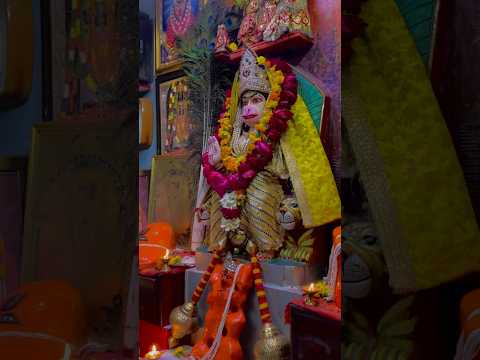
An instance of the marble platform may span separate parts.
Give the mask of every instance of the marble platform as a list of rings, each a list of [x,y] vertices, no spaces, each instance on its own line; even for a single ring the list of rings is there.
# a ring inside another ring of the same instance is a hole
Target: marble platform
[[[292,280],[285,278],[286,271],[282,271],[281,266],[277,265],[279,268],[270,269],[271,274],[269,280],[264,282],[267,298],[269,302],[273,323],[282,333],[290,339],[290,326],[285,324],[285,310],[288,303],[294,299],[301,297],[302,293],[301,288],[297,286],[278,285]],[[254,345],[259,338],[262,326],[259,314],[259,310],[258,303],[255,292],[252,287],[246,306],[246,311],[247,325],[240,339],[244,352],[245,360],[253,359],[253,351]],[[190,300],[193,292],[199,281],[203,273],[203,269],[207,267],[208,263],[206,264],[201,259],[200,263],[196,262],[198,267],[187,270],[185,276],[185,293],[186,301]],[[206,300],[210,289],[210,285],[208,285],[198,305],[198,309],[200,321],[202,322],[207,310]],[[263,266],[265,273],[267,269]],[[276,270],[279,274],[274,274]]]
[[[275,285],[282,287],[301,287],[312,282],[317,281],[326,275],[327,269],[323,268],[319,265],[314,265],[297,262],[289,260],[278,259],[274,259],[270,261],[261,263],[263,274],[264,283]],[[207,268],[213,254],[207,252],[203,249],[198,248],[196,252],[195,258],[197,270],[203,271]]]

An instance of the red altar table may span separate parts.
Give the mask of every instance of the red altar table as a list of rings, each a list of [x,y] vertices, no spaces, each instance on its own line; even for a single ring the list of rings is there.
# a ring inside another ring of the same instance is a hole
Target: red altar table
[[[165,326],[169,324],[169,316],[171,311],[176,307],[184,303],[185,279],[185,267],[170,267],[168,271],[161,271],[153,267],[142,269],[139,273],[140,284],[139,297],[140,307],[139,311],[140,315],[140,319],[160,326]]]
[[[304,304],[303,299],[297,299],[288,304],[287,315],[287,319],[291,324],[291,337],[293,360],[339,360],[341,352],[341,310],[333,303],[329,303],[321,299],[318,306],[309,306]]]

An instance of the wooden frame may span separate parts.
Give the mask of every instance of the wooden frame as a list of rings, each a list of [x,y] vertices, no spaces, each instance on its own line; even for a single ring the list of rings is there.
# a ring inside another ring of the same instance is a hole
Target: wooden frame
[[[151,170],[143,170],[139,172],[139,230],[139,234],[143,234],[146,230],[148,223],[148,214],[149,202],[150,188]]]
[[[51,16],[50,0],[40,0],[41,14],[42,45],[42,121],[51,121],[53,118],[53,93],[52,95],[53,87],[53,81],[52,60],[52,21],[56,21]]]
[[[87,322],[90,327],[100,329],[91,334],[96,341],[109,343],[115,348],[121,349],[123,338],[123,325],[129,289],[128,284],[135,252],[138,232],[136,209],[138,198],[137,178],[138,168],[136,131],[137,125],[136,111],[122,113],[118,111],[102,122],[85,120],[45,122],[34,127],[29,168],[28,189],[24,233],[22,282],[28,282],[52,278],[66,280],[79,289],[87,308]],[[116,316],[108,331],[104,308],[114,309]],[[123,307],[118,308],[119,298]]]
[[[43,70],[44,74],[44,84],[43,89],[44,93],[49,95],[44,113],[48,120],[54,120],[62,111],[62,102],[64,98],[65,86],[65,75],[64,71],[66,64],[65,58],[66,48],[66,36],[65,15],[66,9],[64,0],[52,0],[48,1],[42,0],[42,11],[44,38],[44,66]]]
[[[0,108],[12,108],[17,107],[27,100],[32,88],[33,66],[34,57],[33,20],[32,0],[0,0]]]
[[[154,26],[155,22],[155,14],[151,15],[141,11],[139,11],[139,24],[140,28],[139,35],[140,48],[139,57],[139,80],[144,82],[150,84],[154,81],[154,73],[155,43],[155,30]]]
[[[23,225],[27,160],[26,158],[4,157],[0,157],[0,247],[0,268],[6,269],[6,273],[4,278],[0,278],[0,302],[8,294],[15,290],[19,284],[21,268],[21,253],[22,247]]]

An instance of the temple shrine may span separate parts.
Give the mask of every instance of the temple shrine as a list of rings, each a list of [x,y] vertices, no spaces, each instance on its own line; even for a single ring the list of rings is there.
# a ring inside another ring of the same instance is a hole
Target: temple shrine
[[[480,360],[480,84],[479,0],[0,0],[0,360]]]
[[[157,82],[155,88],[161,136],[155,154],[141,175],[145,180],[140,189],[145,202],[140,211],[142,237],[139,244],[140,272],[140,356],[147,358],[172,359],[305,359],[320,353],[327,359],[340,359],[341,299],[341,206],[335,173],[340,149],[339,86],[339,62],[335,61],[324,69],[337,79],[326,86],[325,74],[313,65],[318,52],[332,46],[332,56],[339,55],[338,39],[332,32],[340,15],[336,6],[304,1],[250,1],[233,3],[218,1],[195,4],[188,1],[163,2],[161,24],[157,23],[160,57],[156,59]],[[187,33],[178,33],[173,42],[171,21],[176,21],[177,13],[194,18]],[[329,12],[330,18],[322,24],[323,12]],[[140,160],[149,159],[144,150]],[[180,9],[196,9],[181,14]],[[311,336],[320,340],[312,343]]]

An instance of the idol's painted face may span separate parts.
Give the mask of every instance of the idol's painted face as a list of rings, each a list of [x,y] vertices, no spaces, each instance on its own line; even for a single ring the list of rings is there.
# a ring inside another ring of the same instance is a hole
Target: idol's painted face
[[[241,115],[244,123],[251,127],[255,126],[259,121],[263,113],[266,101],[265,97],[262,93],[255,91],[246,91],[241,97]]]

